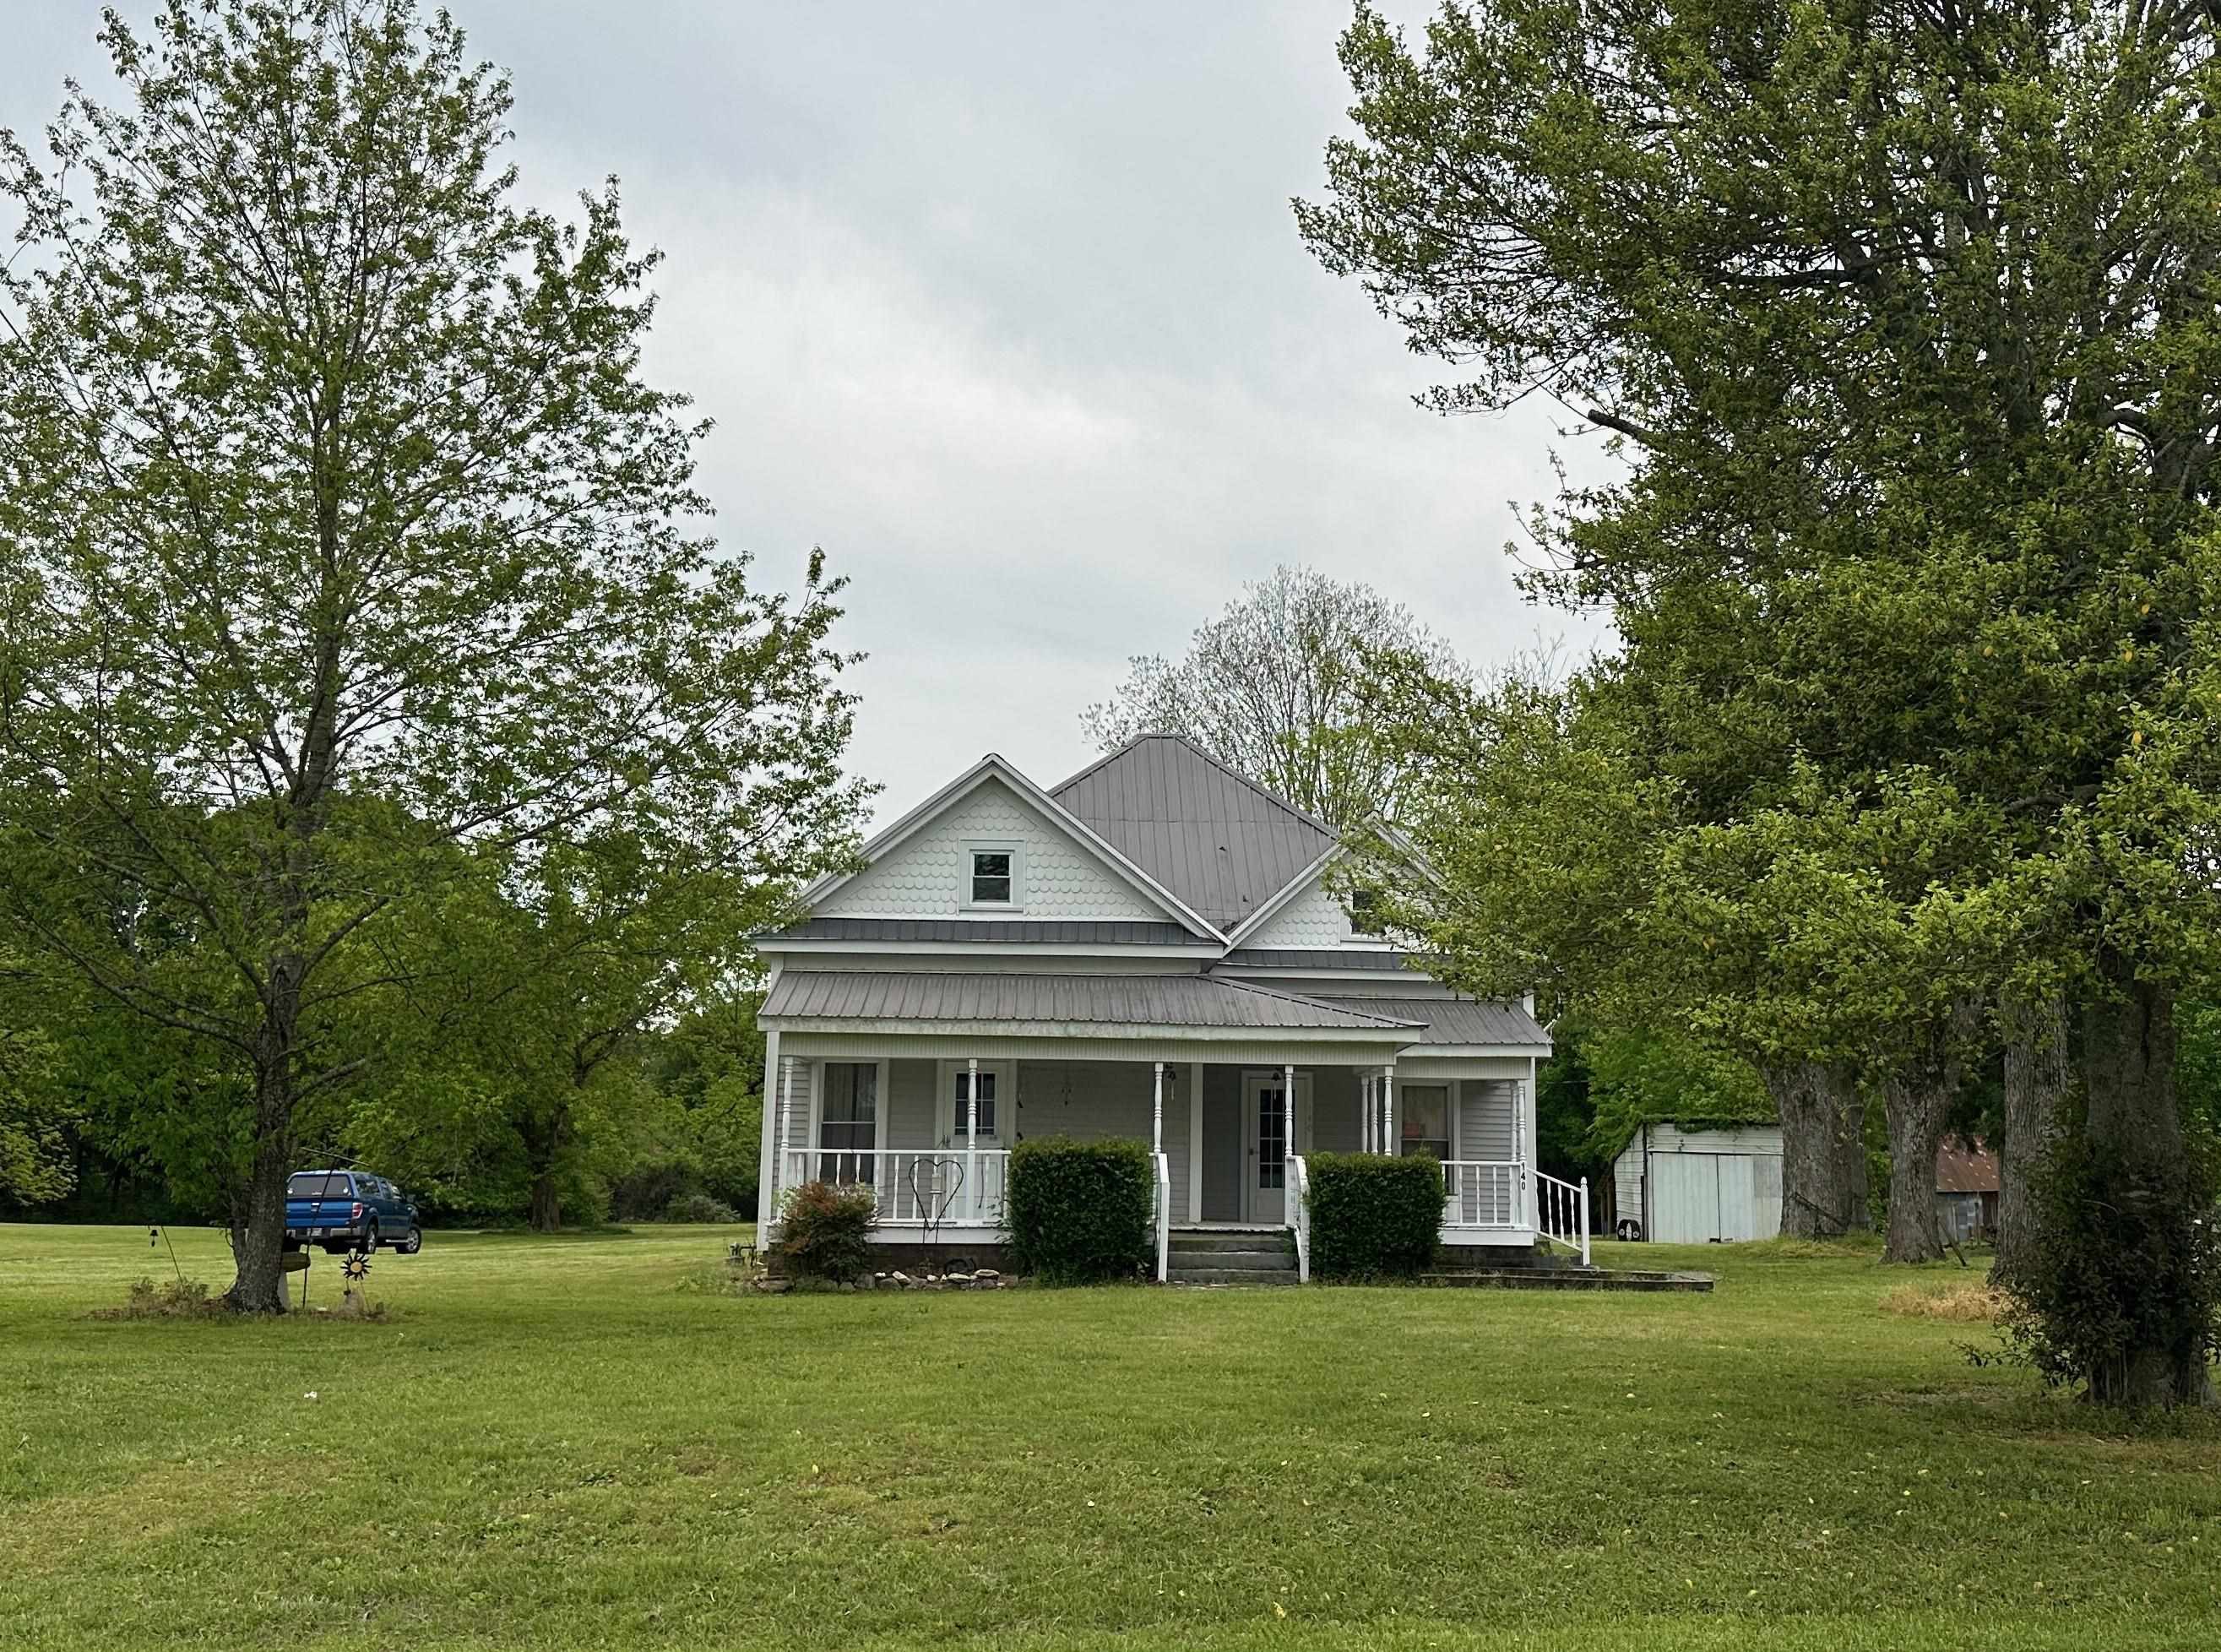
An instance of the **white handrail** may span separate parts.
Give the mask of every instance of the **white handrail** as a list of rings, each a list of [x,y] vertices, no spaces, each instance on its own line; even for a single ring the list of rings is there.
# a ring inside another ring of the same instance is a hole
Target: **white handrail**
[[[1168,1155],[1162,1152],[1153,1154],[1155,1253],[1155,1280],[1164,1283],[1168,1278],[1169,1224],[1171,1191]]]
[[[1004,1225],[1010,1154],[1006,1149],[979,1149],[969,1155],[954,1149],[892,1150],[816,1148],[791,1148],[784,1153],[780,1188],[783,1193],[813,1180],[872,1187],[880,1221],[936,1228],[998,1228]]]
[[[1536,1171],[1532,1173],[1536,1205],[1536,1228],[1540,1237],[1578,1252],[1584,1267],[1591,1264],[1589,1189],[1586,1176],[1577,1186]]]
[[[1286,1197],[1293,1201],[1291,1223],[1297,1257],[1299,1283],[1307,1283],[1311,1275],[1310,1233],[1310,1218],[1308,1208],[1308,1169],[1304,1157],[1292,1155],[1287,1161],[1288,1173],[1285,1179]]]

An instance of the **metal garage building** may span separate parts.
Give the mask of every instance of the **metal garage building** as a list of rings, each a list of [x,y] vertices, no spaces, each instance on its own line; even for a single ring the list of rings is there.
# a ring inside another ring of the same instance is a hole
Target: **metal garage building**
[[[1670,1123],[1644,1125],[1614,1161],[1616,1230],[1625,1236],[1671,1243],[1732,1242],[1774,1237],[1780,1232],[1782,1207],[1781,1130],[1773,1124],[1684,1130]]]

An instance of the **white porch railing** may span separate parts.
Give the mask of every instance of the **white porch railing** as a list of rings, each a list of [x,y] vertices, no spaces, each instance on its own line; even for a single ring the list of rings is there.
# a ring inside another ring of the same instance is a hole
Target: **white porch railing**
[[[1539,1172],[1534,1172],[1535,1224],[1539,1236],[1578,1252],[1583,1266],[1590,1265],[1589,1192],[1586,1177],[1576,1186]]]
[[[1287,1173],[1284,1178],[1286,1198],[1292,1202],[1289,1216],[1298,1262],[1298,1283],[1308,1283],[1311,1269],[1310,1244],[1310,1217],[1308,1207],[1308,1166],[1303,1155],[1292,1155],[1287,1161]]]
[[[1006,1150],[947,1148],[920,1150],[792,1149],[783,1155],[780,1192],[814,1180],[873,1188],[880,1222],[935,1227],[998,1228],[1003,1226],[1010,1153]]]
[[[1445,1226],[1520,1228],[1527,1227],[1523,1198],[1524,1165],[1517,1161],[1448,1161],[1442,1164],[1445,1184]]]
[[[1164,1283],[1168,1276],[1169,1238],[1171,1187],[1168,1155],[1162,1152],[1154,1153],[1154,1210],[1155,1250],[1155,1280]]]

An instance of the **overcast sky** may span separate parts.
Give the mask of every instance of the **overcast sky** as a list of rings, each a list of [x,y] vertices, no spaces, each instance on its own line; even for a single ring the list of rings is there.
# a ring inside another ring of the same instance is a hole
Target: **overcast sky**
[[[1088,759],[1079,715],[1122,679],[1129,654],[1180,651],[1190,632],[1281,561],[1371,582],[1484,663],[1553,638],[1585,649],[1598,625],[1523,602],[1511,581],[1511,504],[1547,496],[1556,410],[1444,421],[1411,403],[1442,370],[1411,355],[1355,285],[1326,276],[1298,242],[1287,200],[1319,192],[1325,140],[1348,124],[1334,42],[1350,9],[1339,0],[1211,0],[1211,3],[801,4],[770,0],[453,0],[479,53],[513,72],[517,159],[531,196],[546,200],[617,173],[632,235],[666,251],[651,375],[691,393],[717,427],[699,456],[723,544],[753,552],[761,577],[794,585],[813,543],[852,581],[845,641],[871,655],[853,679],[863,698],[852,767],[886,785],[878,813],[890,819],[990,749],[1049,785]],[[64,74],[103,80],[94,0],[15,0],[0,65],[0,124],[36,131],[57,107]]]

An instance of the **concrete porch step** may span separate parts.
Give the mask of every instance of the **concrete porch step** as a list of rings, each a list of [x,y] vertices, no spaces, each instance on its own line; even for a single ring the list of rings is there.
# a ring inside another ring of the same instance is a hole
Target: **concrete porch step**
[[[1261,1229],[1249,1230],[1172,1230],[1168,1234],[1168,1248],[1174,1255],[1270,1251],[1292,1258],[1292,1242],[1285,1229]]]
[[[1224,1249],[1184,1252],[1174,1247],[1168,1255],[1168,1267],[1175,1272],[1186,1267],[1236,1272],[1265,1272],[1293,1271],[1296,1265],[1292,1253],[1286,1248],[1243,1250]]]
[[[1298,1282],[1298,1270],[1291,1261],[1275,1268],[1245,1268],[1169,1266],[1167,1283],[1173,1285],[1257,1286],[1295,1286]]]

